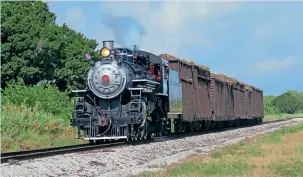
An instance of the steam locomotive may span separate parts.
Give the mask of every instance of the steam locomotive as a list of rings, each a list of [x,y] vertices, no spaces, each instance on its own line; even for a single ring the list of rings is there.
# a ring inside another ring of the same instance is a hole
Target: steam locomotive
[[[87,90],[74,90],[76,101],[75,106],[75,110],[73,114],[72,125],[78,127],[78,137],[83,138],[91,142],[109,139],[125,139],[129,141],[134,140],[150,138],[152,136],[161,136],[167,132],[168,123],[167,120],[167,114],[169,111],[169,78],[169,71],[167,61],[153,54],[138,50],[136,46],[132,48],[114,48],[114,41],[103,41],[103,47],[100,52],[103,60],[92,62],[88,73],[87,84]]]
[[[74,90],[75,98],[75,107],[71,121],[71,125],[78,128],[78,138],[82,138],[91,142],[91,143],[116,139],[124,139],[127,141],[146,139],[159,136],[166,136],[171,134],[206,130],[216,128],[218,129],[231,126],[246,125],[257,124],[261,122],[264,115],[263,98],[263,91],[255,87],[244,84],[226,76],[213,74],[207,68],[163,55],[156,55],[145,51],[139,50],[135,45],[131,48],[123,47],[118,48],[114,46],[114,41],[103,41],[103,47],[100,52],[102,59],[95,62],[88,57],[91,65],[87,77],[87,90]]]

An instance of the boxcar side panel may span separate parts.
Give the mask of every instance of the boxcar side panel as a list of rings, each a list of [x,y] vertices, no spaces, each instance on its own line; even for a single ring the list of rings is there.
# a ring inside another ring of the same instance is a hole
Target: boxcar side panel
[[[252,92],[254,92],[253,96],[254,102],[254,107],[253,105],[254,112],[253,117],[258,118],[264,117],[264,112],[263,97],[263,93],[260,91],[255,90]]]
[[[209,80],[204,79],[200,78],[198,78],[198,87],[197,85],[198,94],[199,104],[197,108],[199,111],[199,117],[204,120],[208,120],[210,119],[212,114],[211,113],[211,105],[210,96],[209,92],[210,86],[209,87],[210,83]]]
[[[238,88],[234,88],[233,90],[234,98],[234,117],[237,118],[245,118],[246,116],[246,102],[247,98],[244,90],[242,90],[239,86]]]
[[[247,118],[252,118],[253,116],[253,103],[254,105],[253,100],[253,95],[252,91],[248,90],[246,90],[247,99],[246,108],[247,114]]]
[[[213,109],[214,114],[213,115],[213,120],[219,121],[220,120],[226,120],[226,119],[228,116],[227,110],[228,104],[227,106],[229,96],[228,93],[228,91],[227,84],[223,82],[215,80],[216,79],[211,79],[211,82],[210,91],[212,95],[211,96],[211,101]]]
[[[241,116],[239,117],[243,118],[247,118],[247,116],[245,106],[245,90],[240,90],[241,98],[240,107],[239,105],[240,109],[240,114]]]
[[[257,97],[256,99],[257,95],[256,91],[251,92],[254,94],[252,94],[253,106],[252,105],[253,112],[252,110],[253,113],[251,118],[256,117],[257,117]]]
[[[263,96],[263,92],[259,92],[259,100],[260,108],[258,109],[260,109],[259,113],[260,113],[258,117],[264,117],[264,107]]]
[[[198,94],[199,95],[197,80],[197,70],[195,66],[191,66],[191,71],[190,69],[192,76],[192,105],[193,117],[191,117],[191,121],[199,120],[200,119],[199,115],[200,113],[200,109],[198,109],[199,107],[200,102],[199,98]]]
[[[192,89],[193,95],[193,106],[194,120],[202,120],[209,119],[211,116],[211,107],[209,97],[209,71],[207,71],[203,69],[196,66],[192,66],[192,71],[193,85]]]
[[[183,118],[185,121],[189,121],[192,120],[193,116],[193,100],[192,83],[187,81],[181,80],[182,86],[182,93],[183,99],[182,97],[183,104],[182,102],[183,109],[182,107]]]
[[[226,103],[227,107],[227,117],[229,120],[233,119],[234,115],[234,100],[233,89],[232,85],[227,85],[227,105]]]

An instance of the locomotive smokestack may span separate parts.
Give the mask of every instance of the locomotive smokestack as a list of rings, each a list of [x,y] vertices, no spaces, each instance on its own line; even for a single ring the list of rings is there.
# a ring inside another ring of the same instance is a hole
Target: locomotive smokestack
[[[109,49],[110,50],[114,49],[114,41],[113,40],[109,40],[107,41],[103,41],[103,47],[105,47]]]

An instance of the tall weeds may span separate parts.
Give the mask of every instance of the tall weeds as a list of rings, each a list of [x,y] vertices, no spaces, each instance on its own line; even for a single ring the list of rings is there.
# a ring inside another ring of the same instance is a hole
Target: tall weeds
[[[2,151],[17,150],[26,150],[38,148],[43,147],[47,147],[51,146],[56,141],[55,138],[59,136],[69,129],[73,129],[69,125],[69,120],[61,116],[55,115],[38,110],[38,105],[33,108],[29,108],[23,104],[19,107],[14,105],[8,105],[2,106],[1,111],[1,120],[2,124],[1,129],[1,136]],[[74,139],[75,137],[68,137],[66,138]]]
[[[72,102],[66,93],[59,91],[56,87],[49,84],[37,86],[26,86],[21,79],[16,83],[11,84],[1,91],[1,99],[2,104],[1,109],[1,151],[7,151],[26,150],[54,146],[59,145],[76,144],[80,142],[75,140],[76,134],[74,128],[70,127],[70,119],[73,108]]]

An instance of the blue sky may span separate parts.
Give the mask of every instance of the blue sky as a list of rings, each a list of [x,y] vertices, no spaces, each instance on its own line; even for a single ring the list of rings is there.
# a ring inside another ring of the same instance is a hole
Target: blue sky
[[[204,65],[210,67],[212,72],[224,74],[263,89],[265,95],[277,95],[289,90],[303,90],[303,2],[252,2],[218,2],[194,1],[190,2],[180,1],[169,1],[165,2],[157,1],[150,2],[146,1],[123,2],[93,1],[77,1],[55,2],[49,2],[50,10],[57,15],[57,23],[61,26],[65,21],[71,28],[83,33],[89,38],[96,39],[100,45],[103,40],[115,39],[119,45],[125,45],[140,44],[140,49],[152,52],[156,54],[167,53],[183,58],[191,60]]]

